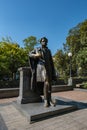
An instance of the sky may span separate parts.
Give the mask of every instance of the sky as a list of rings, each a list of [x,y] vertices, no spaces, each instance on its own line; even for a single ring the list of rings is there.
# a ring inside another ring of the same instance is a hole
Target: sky
[[[53,56],[59,49],[63,49],[63,43],[67,42],[66,41],[66,38],[68,35],[69,30],[74,27],[78,24],[82,22],[86,19],[87,19],[87,0],[0,0],[0,41],[1,41],[3,36],[4,38],[8,37],[11,37],[13,41],[17,43],[22,47],[24,46],[23,40],[26,38],[28,38],[30,36],[34,36],[38,39],[37,40],[45,36],[48,40],[48,46],[52,53]]]

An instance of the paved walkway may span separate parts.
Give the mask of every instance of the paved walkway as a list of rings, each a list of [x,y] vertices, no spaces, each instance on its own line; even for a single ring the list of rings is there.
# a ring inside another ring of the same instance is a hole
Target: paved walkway
[[[40,120],[40,121],[30,124],[29,123],[26,117],[21,114],[13,105],[12,102],[16,100],[16,98],[11,98],[7,99],[0,99],[0,130],[87,130],[87,108],[82,109],[65,114],[58,116],[60,115],[53,117],[43,120]],[[55,96],[61,97],[74,100],[74,101],[83,102],[87,103],[87,91],[73,90],[75,91],[70,91],[53,93],[52,95]]]
[[[76,89],[73,91],[66,91],[57,93],[53,93],[53,96],[57,96],[69,99],[76,101],[83,102],[87,102],[87,90],[81,89]]]

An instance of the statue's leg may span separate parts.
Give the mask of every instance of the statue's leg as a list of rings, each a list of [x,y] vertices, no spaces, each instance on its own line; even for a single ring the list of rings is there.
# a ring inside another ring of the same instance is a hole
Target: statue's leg
[[[48,102],[51,106],[55,106],[56,104],[56,102],[52,100],[52,95],[51,97],[52,91],[52,87],[51,80],[48,80]]]
[[[36,80],[36,69],[34,69],[32,70],[31,83],[31,89],[32,91],[36,91],[36,83],[37,85]]]
[[[48,91],[49,85],[47,81],[45,81],[44,86],[44,105],[45,107],[49,107],[50,106],[49,101],[49,95]]]

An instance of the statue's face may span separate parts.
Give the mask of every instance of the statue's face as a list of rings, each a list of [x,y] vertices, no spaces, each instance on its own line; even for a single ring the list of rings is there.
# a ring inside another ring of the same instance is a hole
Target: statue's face
[[[43,40],[41,42],[42,46],[46,46],[46,42],[45,39],[41,39]]]

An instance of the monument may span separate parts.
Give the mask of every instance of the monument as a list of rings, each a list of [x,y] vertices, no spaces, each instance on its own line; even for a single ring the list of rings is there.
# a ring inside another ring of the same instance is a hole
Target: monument
[[[48,48],[47,46],[48,40],[46,37],[42,37],[44,38],[41,38],[40,43],[41,43],[41,47],[35,49],[30,52],[29,53],[30,68],[28,67],[22,67],[18,69],[20,73],[20,91],[19,96],[17,100],[17,101],[19,104],[23,104],[33,102],[39,102],[41,101],[41,97],[38,92],[38,88],[37,84],[38,78],[36,77],[39,77],[40,81],[43,82],[44,82],[43,92],[44,94],[44,106],[47,107],[51,106],[55,106],[55,101],[54,103],[51,96],[52,86],[52,80],[54,80],[55,75],[55,71],[52,57],[51,52]]]
[[[71,111],[77,109],[76,105],[70,104],[70,99],[68,102],[67,100],[63,98],[64,99],[59,99],[59,97],[56,97],[56,107],[53,106],[55,106],[55,102],[53,102],[51,94],[52,91],[51,82],[54,78],[55,80],[55,74],[51,53],[49,49],[47,48],[47,44],[48,40],[44,37],[43,39],[42,37],[40,43],[41,41],[42,48],[39,48],[32,51],[29,55],[30,65],[32,66],[28,67],[22,67],[18,69],[20,73],[20,81],[19,86],[20,88],[19,93],[19,97],[17,98],[17,102],[14,103],[15,107],[26,116],[30,123],[39,119],[41,119],[45,117],[52,116],[58,114],[63,113],[67,111]],[[44,83],[43,91],[44,97],[44,103],[41,96],[39,92],[38,94],[38,86],[37,81]]]

